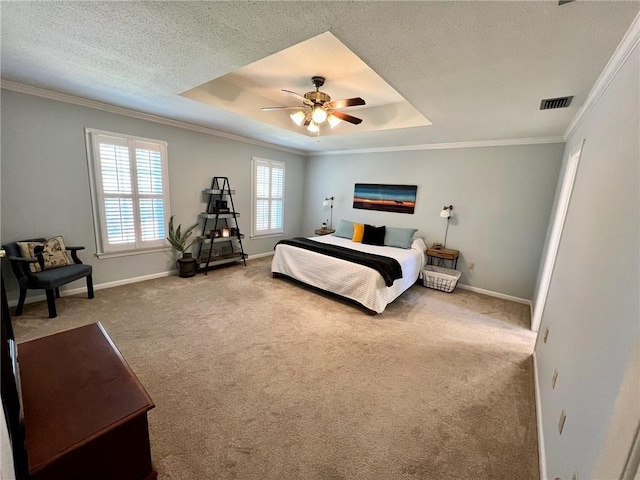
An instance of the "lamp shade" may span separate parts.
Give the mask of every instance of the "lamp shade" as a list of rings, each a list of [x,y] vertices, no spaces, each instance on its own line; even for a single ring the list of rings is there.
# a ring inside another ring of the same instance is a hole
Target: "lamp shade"
[[[303,123],[306,117],[306,116],[305,112],[301,111],[299,111],[295,113],[290,115],[290,117],[298,126],[302,126]]]
[[[331,114],[332,115],[328,115],[327,120],[331,128],[333,128],[341,122],[341,120],[333,115]]]
[[[447,207],[440,212],[440,217],[444,218],[448,218],[451,216],[450,211]]]
[[[327,119],[327,112],[322,108],[323,107],[317,106],[313,108],[312,117],[313,121],[319,124],[323,122]]]

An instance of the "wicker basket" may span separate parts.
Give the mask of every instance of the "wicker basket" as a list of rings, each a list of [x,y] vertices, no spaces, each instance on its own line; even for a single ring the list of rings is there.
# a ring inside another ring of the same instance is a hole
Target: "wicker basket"
[[[426,287],[446,292],[448,293],[453,292],[461,275],[461,272],[456,270],[430,265],[426,265],[422,271],[423,277],[423,285]]]

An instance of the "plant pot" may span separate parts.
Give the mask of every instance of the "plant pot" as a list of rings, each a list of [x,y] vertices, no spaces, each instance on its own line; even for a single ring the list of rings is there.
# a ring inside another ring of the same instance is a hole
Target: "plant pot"
[[[178,259],[176,262],[176,267],[179,273],[179,276],[185,278],[196,276],[198,264],[197,260],[193,258],[191,253],[184,253],[182,258]]]

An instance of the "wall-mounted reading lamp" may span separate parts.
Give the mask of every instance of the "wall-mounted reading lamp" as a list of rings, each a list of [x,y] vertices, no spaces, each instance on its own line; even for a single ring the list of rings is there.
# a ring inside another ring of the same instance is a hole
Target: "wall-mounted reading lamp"
[[[332,196],[330,197],[325,197],[323,204],[324,207],[330,206],[330,222],[328,226],[329,229],[332,229],[332,221],[333,203],[334,197]]]
[[[440,217],[442,218],[446,218],[447,220],[447,225],[446,227],[444,240],[443,247],[446,248],[446,243],[448,231],[449,223],[453,207],[452,205],[447,206],[445,205],[440,213]]]

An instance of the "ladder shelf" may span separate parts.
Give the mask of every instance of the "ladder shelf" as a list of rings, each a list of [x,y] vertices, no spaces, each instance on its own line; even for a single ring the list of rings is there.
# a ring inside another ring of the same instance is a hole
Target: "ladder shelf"
[[[242,243],[244,236],[240,231],[237,218],[241,215],[235,209],[233,197],[235,191],[230,188],[228,177],[216,177],[212,179],[211,188],[202,190],[208,197],[207,210],[199,215],[202,220],[202,234],[195,238],[198,243],[197,254],[199,269],[206,275],[209,269],[220,265],[242,261],[245,266],[247,255],[244,251]]]

